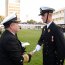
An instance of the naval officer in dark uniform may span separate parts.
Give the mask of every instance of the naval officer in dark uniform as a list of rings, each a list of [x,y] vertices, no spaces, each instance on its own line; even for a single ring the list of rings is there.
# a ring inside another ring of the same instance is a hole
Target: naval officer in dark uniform
[[[19,25],[18,24],[17,17],[16,13],[14,13],[6,17],[3,21],[3,22],[0,23],[3,24],[5,28],[5,30],[1,36],[0,41],[0,65],[23,65],[24,62],[29,62],[31,58],[31,55],[30,54],[26,54],[24,53],[25,51],[21,44],[21,43],[16,35],[16,34],[19,30]]]
[[[60,28],[52,21],[52,17],[54,10],[53,8],[45,7],[41,7],[40,10],[41,19],[44,21],[42,22],[48,24],[44,26],[42,30],[42,33],[36,47],[34,51],[30,52],[32,56],[34,53],[34,52],[39,51],[41,49],[41,45],[43,45],[43,54],[42,52],[43,56],[43,65],[63,65],[64,60],[65,56],[65,41],[64,36]]]

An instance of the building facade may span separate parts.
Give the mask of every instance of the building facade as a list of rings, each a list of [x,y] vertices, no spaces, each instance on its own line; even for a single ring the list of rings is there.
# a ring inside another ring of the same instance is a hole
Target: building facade
[[[15,12],[16,12],[16,13],[19,21],[20,19],[20,0],[6,0],[5,4],[6,2],[5,6],[6,4],[6,11],[5,9],[6,15],[7,16],[12,13]]]
[[[56,10],[53,14],[53,21],[62,28],[63,32],[65,32],[65,8],[61,9],[57,11]]]
[[[38,30],[43,28],[45,25],[43,24],[21,24],[23,23],[19,24],[22,30],[23,29],[34,29]]]
[[[53,14],[53,21],[57,24],[65,24],[65,8],[64,8],[62,9],[61,9],[57,11],[56,10]]]

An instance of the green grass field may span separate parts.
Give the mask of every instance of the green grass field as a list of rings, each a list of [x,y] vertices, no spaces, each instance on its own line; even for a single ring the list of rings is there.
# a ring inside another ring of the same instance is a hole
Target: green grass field
[[[33,30],[27,29],[29,30],[22,30],[18,32],[18,36],[20,41],[25,42],[29,42],[30,44],[30,45],[26,47],[26,52],[27,50],[26,54],[27,53],[35,49],[35,47],[41,34],[41,30]],[[42,65],[42,51],[40,49],[40,51],[35,53],[32,58],[30,63],[26,63],[23,65]]]
[[[35,49],[35,47],[41,34],[41,30],[33,30],[27,29],[29,30],[22,30],[18,32],[18,36],[20,41],[23,42],[29,42],[30,44],[30,45],[26,47],[26,52],[27,50],[26,54],[27,53]],[[32,58],[30,62],[31,63],[26,63],[23,65],[43,65],[42,62],[42,48],[41,50],[35,53]],[[65,63],[63,64],[65,65]]]

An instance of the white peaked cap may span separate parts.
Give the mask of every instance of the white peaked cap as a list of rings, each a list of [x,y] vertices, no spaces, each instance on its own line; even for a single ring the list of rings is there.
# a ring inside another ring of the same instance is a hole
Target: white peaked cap
[[[15,12],[5,18],[1,23],[2,24],[6,23],[11,20],[17,17]]]
[[[55,9],[48,7],[40,7],[40,9],[45,10],[50,10],[55,11]]]

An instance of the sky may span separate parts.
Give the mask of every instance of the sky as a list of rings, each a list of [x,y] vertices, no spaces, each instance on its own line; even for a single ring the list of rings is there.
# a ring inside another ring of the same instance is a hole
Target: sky
[[[6,0],[0,0],[0,15],[4,15],[5,13],[5,2],[4,1]]]
[[[55,9],[56,11],[60,9],[65,8],[65,0],[19,0],[21,1],[20,4],[21,2],[20,6],[20,10],[21,8],[20,13],[21,13],[20,16],[22,21],[24,21],[32,19],[38,21],[42,20],[41,19],[40,16],[38,16],[40,10],[38,9],[41,7],[50,7]],[[0,16],[2,13],[2,16],[5,12],[5,8],[4,1],[7,1],[5,0],[0,0]]]
[[[25,20],[25,18],[28,19],[32,19],[30,18],[37,20],[37,21],[41,20],[40,16],[38,16],[39,12],[39,8],[42,7],[50,7],[56,9],[56,11],[60,9],[65,7],[65,0],[21,0],[21,10],[22,8],[21,13],[22,11],[21,15],[24,15],[20,17]]]

